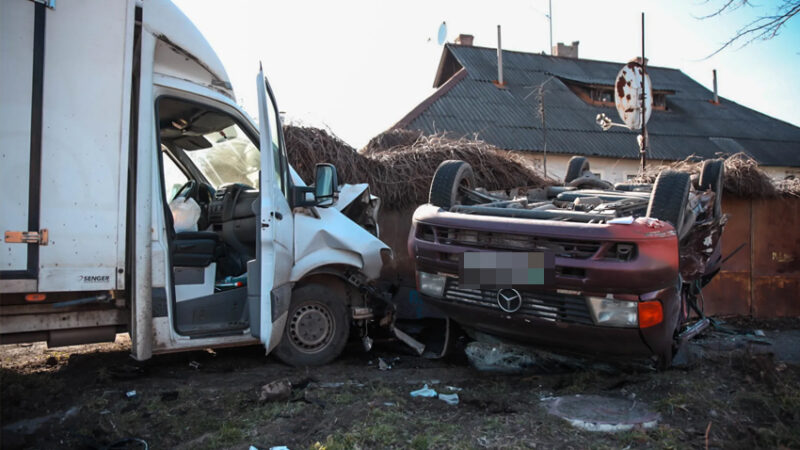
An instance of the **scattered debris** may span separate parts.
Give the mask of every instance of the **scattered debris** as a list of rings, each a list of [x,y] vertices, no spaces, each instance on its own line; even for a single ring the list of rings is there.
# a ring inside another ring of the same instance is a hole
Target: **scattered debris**
[[[379,370],[384,371],[389,370],[393,367],[382,358],[380,358],[378,359],[379,365]]]
[[[189,364],[190,367],[196,370],[198,370],[201,366],[201,364],[199,362],[195,361],[191,361]]]
[[[468,344],[465,351],[470,363],[478,370],[507,373],[519,373],[534,366],[536,360],[534,356],[524,351],[522,348],[501,343],[491,344],[476,341]]]
[[[567,420],[572,426],[589,431],[611,432],[626,431],[636,428],[651,428],[655,426],[660,418],[659,414],[648,409],[644,403],[635,400],[593,395],[575,395],[571,396],[542,399],[549,413]]]
[[[439,393],[438,396],[439,399],[450,405],[457,405],[459,402],[459,398],[458,394],[455,393],[451,394],[443,394]]]
[[[459,402],[459,396],[455,393],[451,394],[447,394],[437,393],[437,391],[433,389],[429,388],[427,384],[425,384],[422,389],[417,390],[410,393],[411,397],[433,398],[437,398],[441,400],[450,405],[457,405]]]
[[[292,388],[292,384],[287,380],[282,380],[278,381],[274,381],[263,386],[262,387],[260,392],[259,401],[261,402],[284,401],[289,400]]]
[[[761,337],[765,337],[765,334],[763,330],[754,330],[753,333],[756,336]]]
[[[136,390],[133,390],[126,392],[126,397],[128,398],[132,398],[136,397],[137,393]]]
[[[427,384],[425,384],[422,389],[417,390],[410,393],[411,397],[433,398],[437,396],[437,392],[434,390],[429,388]]]

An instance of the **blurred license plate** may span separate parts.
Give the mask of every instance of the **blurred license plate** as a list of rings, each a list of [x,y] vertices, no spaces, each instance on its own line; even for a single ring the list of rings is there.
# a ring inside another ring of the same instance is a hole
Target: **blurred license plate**
[[[546,286],[554,284],[554,254],[550,252],[464,252],[460,264],[460,287],[468,289],[478,289],[507,288],[523,286]]]

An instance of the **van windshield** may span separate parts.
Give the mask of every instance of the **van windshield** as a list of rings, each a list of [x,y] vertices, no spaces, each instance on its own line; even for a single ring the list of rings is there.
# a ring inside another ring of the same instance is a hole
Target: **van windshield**
[[[238,125],[234,124],[222,130],[202,135],[211,145],[211,147],[184,151],[200,171],[215,189],[224,184],[233,183],[240,183],[259,188],[260,153],[258,149]]]

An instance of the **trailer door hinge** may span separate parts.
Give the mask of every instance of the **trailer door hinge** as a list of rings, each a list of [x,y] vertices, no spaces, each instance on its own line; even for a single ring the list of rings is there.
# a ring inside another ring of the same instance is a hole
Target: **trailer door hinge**
[[[36,244],[44,246],[48,244],[48,229],[43,229],[38,232],[36,231],[5,231],[5,243],[17,243]]]
[[[35,3],[39,3],[42,4],[51,9],[55,9],[55,0],[30,0]]]

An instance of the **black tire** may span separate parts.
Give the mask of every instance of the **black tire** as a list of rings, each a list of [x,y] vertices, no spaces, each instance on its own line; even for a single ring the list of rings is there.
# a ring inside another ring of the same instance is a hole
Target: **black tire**
[[[724,174],[724,161],[721,159],[707,160],[703,162],[699,182],[698,189],[702,191],[710,190],[715,193],[714,210],[714,217],[719,217],[721,214],[721,207],[723,186]]]
[[[430,187],[429,198],[429,203],[441,208],[448,209],[457,204],[461,204],[463,196],[459,191],[459,187],[464,187],[471,188],[474,184],[474,176],[470,165],[464,161],[456,160],[446,160],[439,165],[435,173]]]
[[[655,218],[669,222],[674,226],[680,236],[685,215],[691,183],[691,178],[688,173],[671,170],[665,170],[660,173],[655,182],[652,192],[647,211],[647,217]]]
[[[584,172],[590,170],[589,162],[586,158],[578,156],[574,156],[569,160],[566,174],[564,180],[565,184],[571,182],[577,178],[581,177]]]
[[[292,294],[292,298],[288,312],[286,325],[280,342],[274,351],[275,356],[283,362],[294,367],[325,365],[341,354],[349,338],[350,326],[350,318],[345,298],[336,290],[321,284],[307,284],[295,289]]]

